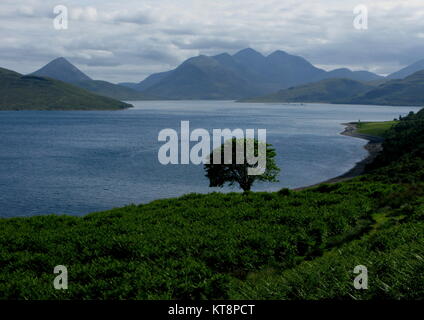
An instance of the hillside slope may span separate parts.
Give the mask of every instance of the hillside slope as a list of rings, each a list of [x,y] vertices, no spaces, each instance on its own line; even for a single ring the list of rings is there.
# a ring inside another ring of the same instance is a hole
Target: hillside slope
[[[76,86],[96,94],[118,100],[126,100],[130,101],[139,100],[148,100],[157,99],[153,96],[150,96],[128,87],[114,84],[106,81],[96,80],[92,79],[63,57],[55,59],[40,69],[29,75],[31,76],[46,77],[62,81]]]
[[[403,68],[402,69],[387,76],[388,79],[402,79],[411,75],[416,72],[423,70],[424,70],[424,59],[423,59],[414,63]]]
[[[72,64],[66,59],[62,57],[60,57],[53,60],[38,70],[32,73],[33,76],[46,77],[52,78],[58,80],[69,83],[72,83],[80,81],[88,81],[92,79]]]
[[[109,98],[97,95],[69,84],[53,79],[35,76],[25,76],[10,70],[0,68],[0,110],[117,110],[131,107],[131,105],[126,103]]]
[[[170,99],[236,99],[250,94],[254,90],[247,80],[240,77],[235,73],[223,66],[214,59],[206,56],[200,56],[186,61],[167,76],[151,86],[143,92],[150,95],[159,96]]]
[[[281,90],[273,94],[240,100],[240,102],[313,102],[345,104],[383,105],[406,106],[420,106],[424,105],[424,69],[411,75],[401,80],[372,81],[367,83],[346,79],[328,79],[308,84]]]
[[[395,105],[416,106],[420,106],[424,105],[424,69],[411,75],[401,80],[393,80],[382,84],[378,87],[350,99],[346,99],[345,103],[360,104],[383,105]]]
[[[74,85],[91,92],[96,94],[115,99],[120,100],[132,101],[145,100],[157,100],[158,98],[127,87],[119,85],[114,84],[106,81],[96,80],[89,80],[87,81],[81,81],[73,83]]]
[[[358,81],[346,79],[328,79],[326,80],[322,80],[317,82],[281,90],[276,93],[264,96],[249,99],[241,100],[241,102],[288,102],[333,103],[370,90],[374,87]]]
[[[378,81],[384,79],[384,78],[375,74],[371,72],[365,71],[352,71],[346,68],[339,68],[341,69],[336,69],[328,72],[324,75],[326,79],[337,78],[341,78],[359,81],[369,82],[374,81]]]

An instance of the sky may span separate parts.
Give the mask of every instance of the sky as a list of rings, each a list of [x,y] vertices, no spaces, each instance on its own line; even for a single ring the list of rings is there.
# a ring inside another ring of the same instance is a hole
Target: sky
[[[0,67],[11,69],[24,74],[32,72],[58,57],[65,57],[92,78],[116,82],[139,82],[152,73],[169,70],[176,67],[187,58],[201,54],[211,55],[226,52],[233,54],[243,48],[250,47],[266,55],[276,50],[282,50],[305,58],[315,65],[328,70],[341,67],[347,67],[353,70],[366,70],[385,75],[424,58],[424,0],[237,0],[122,0],[0,0]],[[54,8],[58,5],[64,5],[68,11],[68,28],[63,30],[54,29]],[[362,4],[368,9],[368,29],[357,30],[354,26],[354,8]]]

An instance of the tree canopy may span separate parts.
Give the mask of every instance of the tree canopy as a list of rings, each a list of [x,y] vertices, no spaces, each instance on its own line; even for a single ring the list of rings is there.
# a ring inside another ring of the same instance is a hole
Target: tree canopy
[[[212,151],[205,166],[206,175],[210,182],[210,187],[222,187],[227,183],[230,185],[238,184],[243,191],[250,191],[252,186],[255,181],[259,181],[278,182],[277,177],[280,171],[275,161],[276,152],[271,144],[267,144],[256,139],[240,139],[234,138],[226,141],[224,144]]]

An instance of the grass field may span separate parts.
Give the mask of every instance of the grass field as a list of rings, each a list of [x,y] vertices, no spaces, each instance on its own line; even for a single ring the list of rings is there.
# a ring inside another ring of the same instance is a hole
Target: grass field
[[[322,185],[313,189],[295,192],[286,189],[272,193],[191,194],[179,198],[154,201],[148,204],[134,205],[79,217],[51,215],[26,218],[0,219],[0,299],[299,299],[369,299],[381,297],[393,299],[418,299],[422,293],[423,267],[423,197],[418,188],[381,182],[363,181],[358,179],[334,185]],[[352,269],[357,265],[367,265],[370,275],[370,290],[356,291],[352,284],[354,276]],[[65,265],[69,273],[69,290],[55,290],[51,283],[55,277],[53,270],[56,265]]]
[[[387,130],[391,128],[393,125],[397,123],[397,121],[386,121],[384,122],[363,122],[357,123],[357,132],[361,134],[384,137]]]

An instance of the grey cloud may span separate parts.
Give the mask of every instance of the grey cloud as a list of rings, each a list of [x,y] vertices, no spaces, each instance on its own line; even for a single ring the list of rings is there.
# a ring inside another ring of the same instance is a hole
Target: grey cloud
[[[168,64],[175,64],[179,62],[179,58],[167,52],[164,52],[159,49],[141,49],[136,55],[147,60],[154,61],[160,61],[164,62]]]
[[[226,40],[218,38],[197,38],[188,42],[178,41],[172,41],[178,48],[185,49],[200,49],[198,50],[207,49],[235,49],[247,47],[250,45],[247,41],[240,40],[234,39],[236,40]]]
[[[61,0],[61,4],[68,6],[72,13],[68,31],[57,31],[52,28],[53,7],[58,4],[56,0],[1,0],[0,5],[0,66],[25,73],[33,71],[57,56],[66,56],[94,78],[116,81],[139,81],[150,73],[168,70],[175,67],[188,57],[200,54],[214,54],[227,51],[231,53],[250,46],[266,54],[278,49],[302,56],[316,64],[330,69],[342,66],[388,73],[394,71],[402,66],[424,58],[424,38],[418,35],[424,33],[424,11],[421,0],[362,0],[370,9],[369,30],[362,32],[353,29],[353,7],[358,4],[358,0],[264,0],[260,1],[248,0],[217,1],[199,0],[146,0],[142,1],[128,0],[124,3],[108,0]]]
[[[143,25],[144,24],[148,24],[152,23],[156,20],[152,15],[147,12],[138,10],[134,11],[128,11],[124,10],[126,11],[118,11],[117,13],[113,14],[112,15],[112,19],[114,22],[129,23],[139,24]]]
[[[175,36],[175,35],[180,36],[191,36],[196,35],[196,31],[192,29],[190,29],[185,26],[181,27],[182,26],[177,26],[174,28],[161,28],[160,31],[165,34]]]

